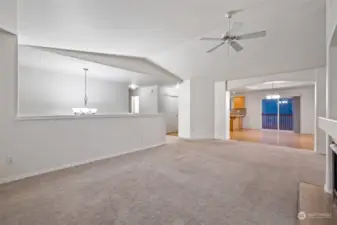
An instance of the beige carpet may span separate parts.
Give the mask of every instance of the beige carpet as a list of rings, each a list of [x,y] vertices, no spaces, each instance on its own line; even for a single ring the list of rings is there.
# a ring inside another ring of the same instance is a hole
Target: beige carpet
[[[7,185],[0,186],[0,225],[57,225],[181,225],[296,225],[299,181],[323,185],[325,157],[316,155],[312,152],[250,143],[229,142],[225,143],[211,142],[181,142],[100,162],[76,168],[41,176]]]

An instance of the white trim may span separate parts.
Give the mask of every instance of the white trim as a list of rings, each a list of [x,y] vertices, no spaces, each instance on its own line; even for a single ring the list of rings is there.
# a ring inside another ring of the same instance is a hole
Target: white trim
[[[319,127],[323,130],[333,138],[337,139],[337,120],[327,119],[328,118],[319,117]]]
[[[334,42],[335,38],[336,40],[337,30],[337,25],[335,25],[337,24],[333,25],[333,27],[332,31],[329,36],[327,42],[328,40],[328,47],[331,48],[336,46]]]
[[[150,117],[154,117],[165,116],[162,114],[137,114],[127,113],[125,114],[105,115],[69,115],[49,116],[17,116],[14,120],[21,121],[27,121],[46,120],[68,120],[87,119],[99,119],[118,118],[129,118]]]
[[[319,114],[318,103],[318,70],[316,70],[316,81],[314,87],[314,121],[314,152],[320,154],[318,146],[318,118]]]
[[[49,169],[42,170],[40,171],[32,172],[16,176],[2,179],[0,179],[0,184],[4,184],[20,180],[27,178],[36,176],[61,170],[74,167],[83,165],[94,162],[112,158],[132,153],[149,149],[166,145],[166,141],[162,143],[133,150],[121,153],[105,156],[100,157],[79,162],[74,163],[61,166]]]
[[[181,139],[187,141],[211,141],[216,140],[218,139],[210,138],[188,138],[178,137]]]
[[[333,190],[328,188],[327,188],[326,184],[324,187],[324,191],[327,193],[332,195],[333,194]]]
[[[330,147],[337,155],[337,145],[333,144],[331,144]]]

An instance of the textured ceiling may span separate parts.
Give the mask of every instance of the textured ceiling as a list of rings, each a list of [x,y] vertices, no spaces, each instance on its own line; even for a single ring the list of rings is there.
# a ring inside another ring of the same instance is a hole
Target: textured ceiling
[[[207,76],[211,79],[224,80],[250,77],[288,71],[318,67],[325,64],[325,0],[319,0],[184,0],[142,0],[75,0],[69,1],[47,0],[19,0],[19,42],[23,44],[100,53],[128,55],[146,57],[184,79],[188,79],[195,76]],[[224,15],[227,11],[239,8],[247,9],[234,17],[234,21],[244,22],[243,32],[248,32],[267,29],[268,37],[256,40],[241,41],[245,48],[240,54],[232,52],[228,57],[226,48],[220,49],[212,54],[206,54],[205,51],[217,43],[207,43],[197,40],[203,36],[220,36],[227,28],[227,22]]]

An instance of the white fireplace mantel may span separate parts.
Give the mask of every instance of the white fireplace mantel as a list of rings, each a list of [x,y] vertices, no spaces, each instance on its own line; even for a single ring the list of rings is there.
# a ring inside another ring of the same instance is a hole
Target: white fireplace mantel
[[[319,127],[332,137],[333,139],[337,140],[337,120],[330,119],[321,117],[319,119]]]
[[[327,151],[326,160],[326,176],[325,191],[330,194],[334,193],[333,192],[333,167],[334,169],[333,156],[332,151]],[[318,126],[328,134],[332,139],[337,140],[337,121],[332,119],[324,118],[320,117],[319,119]],[[337,153],[337,145],[333,144],[331,144],[331,140],[327,139],[330,149]]]

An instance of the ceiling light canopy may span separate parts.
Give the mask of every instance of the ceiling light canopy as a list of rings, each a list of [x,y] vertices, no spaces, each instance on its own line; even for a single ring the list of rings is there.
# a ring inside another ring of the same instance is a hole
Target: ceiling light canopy
[[[135,84],[130,84],[129,87],[130,89],[135,90],[138,88],[139,88],[139,86]]]

